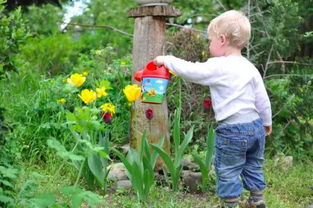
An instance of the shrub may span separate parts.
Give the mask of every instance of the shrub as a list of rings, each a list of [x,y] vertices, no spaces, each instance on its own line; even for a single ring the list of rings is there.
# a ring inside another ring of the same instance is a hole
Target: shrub
[[[30,69],[34,71],[38,72],[42,74],[54,75],[62,73],[68,73],[72,68],[77,61],[80,46],[76,41],[72,40],[70,36],[61,34],[56,34],[48,37],[42,36],[34,38],[28,39],[26,43],[21,47],[21,51],[15,61],[16,61],[21,69]]]
[[[21,9],[19,8],[9,14],[5,13],[4,2],[6,1],[0,0],[0,80],[4,75],[8,71],[17,71],[17,67],[14,62],[14,57],[20,52],[20,47],[25,41],[29,36],[28,30],[24,21],[21,14]]]

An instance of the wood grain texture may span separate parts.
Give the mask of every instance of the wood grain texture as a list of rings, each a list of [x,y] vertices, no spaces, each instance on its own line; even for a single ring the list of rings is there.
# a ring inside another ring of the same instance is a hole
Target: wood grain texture
[[[146,104],[139,101],[135,102],[132,107],[131,124],[131,147],[138,149],[140,147],[142,136],[145,130],[149,143],[158,143],[161,138],[165,137],[164,147],[167,152],[170,153],[169,128],[168,111],[166,99],[162,104]],[[135,22],[133,44],[133,72],[142,70],[149,61],[154,59],[156,56],[164,54],[165,36],[165,31],[166,27],[165,22],[165,17],[143,16],[145,17],[136,17]],[[154,117],[149,121],[145,115],[145,111],[149,108],[153,110]],[[160,159],[157,163],[157,169],[161,164]],[[133,82],[141,86],[141,84],[133,79]]]
[[[180,10],[176,9],[173,7],[169,5],[163,5],[161,6],[143,6],[135,8],[130,9],[128,13],[128,16],[131,17],[137,17],[152,16],[157,17],[155,16],[170,17],[177,17],[181,15],[181,14]]]

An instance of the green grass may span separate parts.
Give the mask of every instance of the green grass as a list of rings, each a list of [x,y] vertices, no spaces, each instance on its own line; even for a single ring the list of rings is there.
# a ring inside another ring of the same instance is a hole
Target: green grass
[[[295,161],[292,167],[285,171],[283,168],[275,164],[274,160],[268,160],[265,166],[265,172],[266,180],[268,187],[266,190],[266,199],[268,203],[268,207],[272,208],[305,208],[313,204],[313,191],[309,188],[313,186],[313,162],[311,161],[306,162],[306,163]]]
[[[275,164],[274,160],[268,159],[265,164],[265,175],[268,186],[265,193],[267,207],[272,208],[305,208],[312,204],[313,204],[313,191],[309,189],[313,184],[313,164],[311,161],[307,162],[294,162],[293,166],[284,171],[279,165]],[[152,188],[147,204],[141,207],[158,208],[197,208],[212,207],[219,203],[219,199],[212,191],[199,194],[192,194],[181,192],[173,192],[166,187],[161,187],[157,186]],[[59,173],[57,173],[60,163],[53,160],[42,166],[36,166],[29,164],[23,164],[25,171],[24,175],[20,181],[22,183],[32,178],[34,171],[43,176],[37,179],[38,187],[38,192],[56,192],[60,187],[65,186],[73,185],[75,176],[75,172],[68,167],[64,167]],[[129,208],[140,207],[137,201],[137,197],[133,191],[117,190],[119,191],[101,197],[105,201],[101,207],[110,208]],[[246,190],[243,194],[242,198],[248,197],[248,193]]]

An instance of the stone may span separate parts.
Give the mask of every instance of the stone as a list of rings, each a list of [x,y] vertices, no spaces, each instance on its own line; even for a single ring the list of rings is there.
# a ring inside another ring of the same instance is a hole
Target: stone
[[[132,185],[130,180],[119,180],[121,181],[117,181],[116,185],[116,189],[124,189],[128,190],[132,188]]]
[[[283,154],[279,154],[281,155],[276,155],[274,159],[275,165],[279,167],[280,168],[285,171],[289,169],[293,164],[293,157],[291,156],[286,156]]]
[[[201,172],[183,171],[182,172],[182,181],[184,185],[189,191],[191,193],[196,193],[200,192],[200,186],[202,181],[202,177]]]
[[[155,178],[155,180],[157,184],[158,185],[162,185],[167,184],[166,177],[164,174],[165,173],[155,172],[155,176],[154,174]]]
[[[181,164],[183,168],[183,170],[199,170],[199,168],[198,164],[193,163],[191,159],[192,158],[184,158],[181,160]]]
[[[110,171],[108,175],[108,180],[115,181],[124,180],[128,179],[126,172],[126,169],[122,163],[116,163],[111,165],[107,168],[110,168]]]
[[[120,147],[121,148],[123,153],[126,154],[127,154],[130,148],[130,144],[126,144]]]

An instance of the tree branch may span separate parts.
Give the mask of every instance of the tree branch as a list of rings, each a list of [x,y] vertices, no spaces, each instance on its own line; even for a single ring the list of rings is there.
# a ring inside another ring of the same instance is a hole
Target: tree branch
[[[222,3],[220,0],[216,0],[219,5],[226,11],[227,9]]]
[[[302,77],[307,77],[308,75],[308,77],[312,76],[313,78],[313,74],[273,74],[275,75],[270,75],[263,78],[266,79],[273,77],[284,76]]]
[[[196,29],[192,28],[188,28],[182,25],[175,24],[171,23],[166,23],[166,25],[171,26],[177,27],[180,28],[188,29],[204,34],[206,34],[206,31]]]
[[[109,25],[93,25],[87,24],[71,23],[67,23],[67,25],[76,26],[84,27],[97,28],[103,28],[110,29],[114,31],[129,37],[133,37],[133,35],[123,31],[119,29]]]
[[[302,63],[294,61],[271,61],[267,63],[268,65],[273,64],[293,64],[302,65],[309,66],[313,66],[313,64],[307,63]]]

